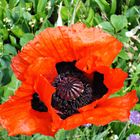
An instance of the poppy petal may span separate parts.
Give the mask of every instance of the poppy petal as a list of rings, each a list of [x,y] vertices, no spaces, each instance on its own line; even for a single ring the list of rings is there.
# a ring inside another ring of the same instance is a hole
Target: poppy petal
[[[31,135],[35,133],[39,133],[49,135],[54,135],[54,133],[51,128],[51,118],[48,112],[39,112],[32,109],[31,105],[31,101],[32,97],[31,95],[33,91],[32,88],[31,89],[29,85],[24,84],[23,86],[21,85],[19,89],[16,91],[16,95],[12,96],[9,100],[1,105],[0,106],[0,123],[3,127],[7,129],[9,133],[9,135],[15,135],[20,134]]]
[[[46,78],[41,75],[39,76],[38,76],[37,80],[36,80],[34,88],[35,88],[35,89],[39,94],[40,99],[43,101],[48,108],[48,113],[49,111],[52,117],[54,126],[53,124],[52,127],[54,130],[58,130],[56,129],[60,128],[62,122],[60,121],[62,120],[56,113],[57,111],[56,110],[52,108],[51,104],[52,94],[55,93],[55,88],[50,84]]]
[[[75,53],[79,53],[76,55],[78,59],[82,58],[89,55],[91,56],[95,56],[102,59],[103,63],[103,65],[108,66],[110,66],[112,62],[117,55],[120,51],[122,47],[123,44],[120,42],[115,38],[109,34],[104,32],[102,29],[94,27],[95,28],[90,28],[84,27],[86,28],[82,28],[82,30],[73,30],[70,32],[68,32],[71,39],[73,48],[75,52]],[[76,26],[77,28],[77,24],[76,24],[71,27]],[[111,54],[110,52],[111,49]]]
[[[107,87],[109,91],[109,92],[113,93],[119,90],[124,86],[124,82],[128,75],[128,74],[121,69],[119,68],[114,68],[114,69],[107,67],[98,67],[96,70],[101,73],[104,74],[104,83]]]
[[[130,111],[134,106],[138,100],[137,96],[136,95],[136,91],[132,90],[134,91],[132,91],[128,93],[124,96],[120,97],[112,98],[105,101],[103,103],[97,104],[97,106],[93,111],[89,113],[87,110],[87,112],[83,112],[84,114],[84,118],[90,123],[97,125],[105,125],[109,123],[114,120],[118,120],[123,122],[128,120],[129,119]],[[94,117],[91,117],[92,116]]]
[[[29,80],[29,76],[30,78],[34,78],[39,75],[40,75],[40,74],[45,76],[49,82],[52,82],[57,75],[57,72],[55,67],[56,63],[54,59],[50,58],[42,57],[40,57],[36,59],[36,61],[31,64],[28,68],[25,74],[28,80]]]
[[[57,62],[66,61],[72,61],[76,59],[74,54],[69,40],[70,40],[69,36],[68,35],[68,31],[69,33],[68,27],[59,27],[55,28],[48,28],[45,30],[40,34],[43,39],[44,37],[45,44],[49,44],[47,46],[48,51],[49,49],[51,53],[52,51],[54,56],[50,56],[54,58],[55,58]]]
[[[121,97],[112,98],[107,100],[102,103],[98,104],[95,108],[93,106],[91,110],[81,112],[78,114],[73,115],[64,120],[62,124],[61,123],[61,127],[67,130],[69,130],[81,125],[88,123],[90,123],[98,126],[99,125],[105,125],[111,122],[112,121],[118,120],[123,122],[128,120],[129,119],[130,109],[132,109],[138,100],[137,96],[136,95],[136,91],[132,91],[128,93],[125,96]]]
[[[17,56],[13,58],[12,62],[12,66],[13,70],[19,79],[21,80],[23,79],[21,75],[27,69],[28,65],[32,64],[38,57],[49,57],[54,58],[57,62],[64,61],[70,61],[75,60],[74,55],[72,52],[72,50],[69,43],[70,43],[68,33],[68,27],[58,27],[56,28],[48,28],[35,37],[34,40],[30,41],[27,45],[24,46],[21,52],[19,52]],[[18,58],[20,59],[22,58],[27,64],[23,63],[22,61],[18,60]],[[20,68],[21,66],[22,70],[18,70],[18,66]],[[15,62],[19,61],[18,62],[18,63]]]
[[[103,64],[103,60],[102,62],[101,58],[94,56],[90,56],[90,53],[89,55],[82,58],[76,62],[75,66],[82,71],[83,71],[87,74],[89,74],[93,73],[94,69],[98,66],[102,66]]]
[[[55,91],[55,89],[49,82],[46,78],[41,75],[39,76],[38,76],[37,80],[35,82],[34,88],[39,95],[40,99],[46,104],[46,107],[47,105],[49,110],[51,107],[51,99],[52,95]]]
[[[80,23],[78,23],[66,28],[65,26],[53,28],[48,28],[35,37],[34,39],[24,46],[21,52],[19,52],[17,56],[13,58],[12,62],[12,66],[13,70],[19,79],[22,80],[24,79],[22,75],[26,70],[28,66],[34,62],[37,58],[42,57],[49,57],[55,59],[56,62],[67,61],[71,62],[75,60],[77,60],[77,61],[86,57],[86,60],[82,60],[84,61],[88,61],[87,56],[98,58],[96,63],[97,65],[97,62],[103,64],[101,65],[109,66],[120,51],[122,47],[122,43],[121,43],[115,38],[107,33],[103,32],[101,29],[97,28],[87,28],[84,24]],[[93,67],[91,62],[90,67]],[[111,49],[111,54],[110,52]]]
[[[26,71],[27,67],[28,69],[29,63],[22,58],[21,58],[19,54],[17,56],[13,57],[11,61],[12,63],[11,62],[11,67],[15,74],[17,78],[21,80],[25,80],[25,78],[21,75]]]
[[[113,94],[122,88],[124,84],[124,82],[128,75],[127,73],[123,71],[119,68],[111,69],[113,68],[105,67],[97,67],[99,68],[95,68],[95,70],[93,71],[98,72],[104,75],[104,84],[107,88],[108,90],[106,94],[101,98],[100,98],[97,100],[93,102],[89,105],[85,106],[79,109],[81,110],[78,111],[84,111],[89,110],[98,104],[103,102],[104,101],[109,98],[109,96]]]

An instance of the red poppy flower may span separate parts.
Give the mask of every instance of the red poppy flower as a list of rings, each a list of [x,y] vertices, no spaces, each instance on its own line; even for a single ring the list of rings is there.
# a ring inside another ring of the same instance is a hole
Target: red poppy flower
[[[33,88],[38,95],[40,100],[48,107],[48,111],[51,116],[53,120],[52,130],[56,130],[62,128],[69,130],[74,128],[83,124],[90,123],[97,125],[104,125],[114,120],[126,121],[129,117],[129,112],[131,108],[135,105],[138,99],[137,99],[135,91],[129,93],[122,97],[113,98],[109,98],[111,94],[119,90],[123,87],[123,83],[127,76],[127,74],[118,68],[112,69],[109,67],[116,56],[120,51],[123,45],[117,39],[105,32],[98,28],[88,28],[81,24],[76,24],[69,27],[64,27],[48,28],[36,36],[34,40],[29,42],[26,46],[24,46],[21,52],[19,52],[17,56],[13,58],[12,62],[12,66],[13,70],[18,78],[24,82],[27,80],[32,82]],[[7,118],[3,116],[3,123],[4,119],[8,124]],[[9,130],[9,124],[5,125]],[[45,131],[37,129],[42,133]],[[15,114],[12,114],[11,121]],[[3,104],[2,106],[3,110],[5,108]],[[42,127],[41,126],[37,124],[38,127]]]
[[[40,99],[49,106],[51,114],[53,116],[54,128],[63,128],[67,130],[69,130],[81,125],[88,123],[90,123],[96,125],[105,125],[111,122],[111,121],[118,120],[123,122],[128,120],[129,118],[130,113],[130,109],[134,107],[134,106],[138,100],[136,93],[134,90],[128,93],[124,96],[120,97],[109,98],[109,96],[120,89],[123,85],[123,83],[127,75],[127,74],[120,69],[113,69],[106,67],[101,67],[95,70],[92,82],[92,90],[89,86],[86,80],[82,77],[82,78],[80,82],[76,79],[69,79],[69,77],[65,78],[61,77],[61,74],[57,77],[55,81],[54,86],[56,86],[56,90],[55,93],[51,93],[47,94],[46,92],[48,88],[46,82],[47,84],[46,77],[42,78],[42,80],[37,80],[35,85],[35,90],[39,93],[40,97]],[[40,89],[40,87],[36,85],[40,85],[40,81],[43,85],[44,89]],[[69,80],[69,86],[66,82],[64,86],[63,87],[64,82],[63,80]],[[84,92],[82,92],[82,89],[81,82],[86,85],[84,85]],[[75,82],[72,87],[69,88],[74,81],[71,80],[75,80]],[[74,88],[73,92],[70,91]],[[50,106],[48,105],[49,101],[50,102]],[[57,78],[59,77],[60,79]]]
[[[35,133],[39,133],[52,136],[56,133],[55,132],[52,127],[52,118],[50,114],[48,112],[48,108],[39,98],[39,96],[33,88],[33,86],[29,83],[23,83],[18,89],[15,94],[14,96],[10,97],[10,99],[6,102],[4,104],[0,105],[0,122],[2,126],[8,130],[10,136],[11,135],[22,134],[31,135]],[[52,92],[55,90],[52,88],[50,88],[50,92]],[[44,87],[39,87],[42,88]]]

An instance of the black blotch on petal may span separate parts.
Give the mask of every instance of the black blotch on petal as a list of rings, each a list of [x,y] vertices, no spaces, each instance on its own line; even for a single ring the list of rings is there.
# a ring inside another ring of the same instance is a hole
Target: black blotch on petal
[[[92,86],[93,93],[94,99],[99,99],[100,98],[108,92],[108,89],[103,82],[104,82],[104,75],[98,72],[94,72]]]
[[[64,73],[68,73],[66,72],[71,73],[78,73],[81,71],[75,67],[75,65],[76,61],[72,61],[74,62],[61,62],[56,64],[56,67],[58,74]]]
[[[43,102],[39,99],[39,95],[36,93],[34,93],[32,97],[33,97],[31,101],[31,103],[32,109],[33,109],[40,112],[47,112],[48,110],[48,109]]]

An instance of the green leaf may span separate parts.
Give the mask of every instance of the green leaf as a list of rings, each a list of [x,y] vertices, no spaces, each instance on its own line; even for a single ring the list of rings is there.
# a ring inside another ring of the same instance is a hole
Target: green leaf
[[[111,5],[110,14],[114,14],[116,10],[117,2],[116,0],[112,0]]]
[[[140,65],[139,63],[136,67],[136,71],[138,75],[140,72]]]
[[[93,140],[100,140],[104,138],[108,135],[109,131],[109,128],[107,129],[101,133],[98,134],[93,136],[92,139]]]
[[[4,29],[0,29],[0,35],[2,36],[3,40],[7,40],[8,38],[8,32],[6,28],[2,28]]]
[[[22,25],[21,23],[22,29],[25,33],[30,33],[31,31],[30,27],[27,20],[23,20]]]
[[[11,13],[11,11],[7,8],[9,7],[5,7],[3,14],[3,17],[6,18],[10,19],[11,21],[9,22],[12,22]],[[6,10],[5,11],[5,9],[6,9]]]
[[[113,134],[119,135],[123,129],[125,127],[126,123],[118,122],[120,121],[116,121],[109,124],[109,125],[113,131],[115,133]]]
[[[10,72],[9,68],[4,68],[0,70],[1,76],[0,86],[3,86],[9,83],[11,79],[11,70]]]
[[[61,15],[63,20],[68,20],[69,14],[70,12],[68,8],[66,7],[62,7],[61,11]]]
[[[128,19],[128,21],[132,24],[129,26],[133,27],[137,26],[138,22],[136,21],[139,19],[140,13],[140,6],[138,7],[139,6],[134,6],[130,8],[126,11],[126,16]]]
[[[11,45],[16,46],[17,46],[16,38],[14,36],[10,35],[9,38],[10,36]]]
[[[140,104],[139,103],[135,105],[134,109],[138,111],[140,111]]]
[[[118,38],[116,39],[118,39],[122,42],[125,43],[130,41],[130,38],[129,38],[125,35],[128,30],[127,29],[123,29],[118,33],[114,35]]]
[[[107,13],[105,12],[109,12],[110,8],[109,3],[105,0],[95,0],[95,1],[98,5],[100,7],[101,11]]]
[[[0,0],[0,7],[5,8],[8,6],[7,1],[5,0]]]
[[[9,44],[5,44],[3,48],[4,48],[4,55],[16,55],[17,54],[16,50],[13,46]]]
[[[23,16],[25,20],[30,21],[32,19],[32,15],[28,12],[23,12]]]
[[[48,27],[52,27],[52,25],[47,18],[46,18],[43,23],[40,29],[41,30],[36,31],[35,35],[37,35],[38,34],[46,28]]]
[[[55,4],[55,0],[51,0],[48,2],[52,3],[50,5],[51,8],[48,9],[48,13],[47,16],[48,18],[51,17],[52,13],[53,13]]]
[[[3,18],[3,7],[0,6],[0,20],[2,20]],[[1,22],[2,21],[0,21],[0,22]]]
[[[12,9],[13,8],[18,4],[19,0],[10,0],[9,3],[9,8]]]
[[[92,8],[90,8],[88,14],[88,16],[86,20],[86,24],[89,26],[92,26],[93,24],[94,16],[94,12]]]
[[[34,35],[31,33],[26,33],[21,37],[20,41],[20,45],[23,46],[28,42],[34,38]]]
[[[118,137],[119,140],[124,140],[124,138],[125,138],[128,127],[130,125],[129,122],[127,122],[124,127],[120,133]]]
[[[44,11],[47,4],[47,1],[49,0],[39,0],[37,7],[37,13],[40,13]]]
[[[26,9],[30,8],[31,9],[33,5],[33,3],[31,2],[27,2],[29,3],[25,3]]]
[[[35,134],[32,138],[31,140],[54,140],[54,138],[49,136],[39,135],[41,134]]]
[[[8,99],[8,97],[14,94],[15,90],[19,87],[20,83],[18,79],[17,81],[17,79],[14,74],[13,74],[11,78],[11,81],[8,85],[4,86],[4,95],[3,99],[4,101]]]
[[[114,33],[114,29],[110,22],[105,21],[99,24],[100,25],[101,25],[104,30],[111,33]]]
[[[9,58],[11,57],[4,55],[1,57],[0,58],[0,67],[1,69],[9,67],[10,63],[10,59]]]
[[[112,15],[111,18],[111,22],[114,27],[116,31],[117,32],[121,30],[125,27],[126,27],[128,23],[127,24],[127,20],[126,16],[122,15]]]
[[[55,136],[56,140],[66,140],[66,131],[63,129],[59,130],[59,131]]]
[[[74,6],[73,12],[70,22],[70,24],[74,24],[75,22],[76,14],[80,6],[80,0],[77,0],[75,5]]]
[[[70,1],[68,0],[64,0],[64,5],[67,7],[71,6],[70,5]]]
[[[122,49],[118,56],[123,59],[125,60],[129,60],[129,55],[128,57],[127,53],[123,50]]]
[[[3,23],[0,19],[0,28],[1,28],[5,27],[3,25]]]
[[[2,104],[2,100],[1,97],[2,97],[4,92],[4,88],[2,87],[0,87],[0,104]],[[0,82],[1,80],[1,71],[0,73]],[[0,126],[0,130],[1,132],[1,128]]]
[[[11,11],[12,18],[14,21],[15,23],[16,21],[16,25],[18,23],[21,17],[24,10],[20,7],[22,6],[17,5],[19,6],[14,7]]]
[[[0,72],[0,84],[1,84],[0,86],[2,86],[1,82],[2,84],[3,74],[2,70],[1,69]]]
[[[127,137],[128,136],[133,133],[134,134],[140,134],[140,126],[138,126],[131,124],[133,125],[130,125],[128,130],[127,131],[125,136]]]
[[[0,58],[0,77],[1,75],[0,82],[0,86],[1,86],[5,85],[9,83],[11,79],[11,76],[12,72],[10,68],[10,61],[11,59],[9,55],[5,55],[3,54]]]
[[[23,32],[22,28],[21,28],[18,26],[14,26],[11,30],[11,31],[15,36],[19,38],[23,36],[24,32]]]
[[[95,13],[94,20],[94,25],[97,25],[101,23],[102,22],[103,22],[102,18],[101,17],[98,13]]]

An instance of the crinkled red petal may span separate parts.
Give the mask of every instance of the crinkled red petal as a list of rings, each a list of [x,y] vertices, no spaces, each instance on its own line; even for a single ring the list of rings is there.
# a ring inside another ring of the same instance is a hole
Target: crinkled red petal
[[[37,80],[35,82],[34,88],[37,93],[38,93],[41,100],[45,103],[49,110],[51,107],[51,99],[52,95],[55,91],[55,89],[49,82],[46,78],[41,75],[39,76],[38,76]]]
[[[124,82],[128,75],[128,74],[121,69],[119,68],[114,68],[114,69],[107,67],[99,67],[94,71],[98,70],[96,71],[104,75],[104,83],[107,87],[111,93],[113,93],[119,90],[124,86]]]
[[[107,67],[103,66],[105,67],[98,67],[94,68],[94,71],[96,71],[104,75],[104,83],[105,85],[108,89],[107,93],[101,98],[93,102],[89,105],[85,106],[80,109],[82,111],[90,110],[93,106],[95,106],[100,103],[101,103],[109,98],[109,96],[120,90],[124,85],[124,82],[128,75],[127,73],[123,71],[119,68],[112,69],[112,68]],[[93,78],[93,75],[92,76]]]
[[[90,123],[96,125],[105,125],[111,122],[112,121],[118,120],[123,122],[128,120],[129,118],[130,111],[134,106],[138,100],[138,99],[136,95],[136,91],[132,91],[121,97],[119,97],[108,99],[103,102],[99,104],[98,103],[96,107],[93,106],[90,110],[86,111],[83,111],[78,114],[73,115],[64,120],[62,124],[61,122],[61,127],[67,130],[69,130],[81,125],[88,123]]]
[[[53,82],[55,77],[57,76],[57,72],[55,67],[56,63],[54,59],[45,57],[40,57],[36,59],[37,60],[33,62],[28,68],[25,74],[28,80],[33,81],[33,79],[39,75],[43,75],[49,82]]]
[[[65,26],[53,28],[48,28],[35,37],[35,39],[24,46],[21,52],[19,52],[17,56],[13,58],[12,62],[12,66],[13,70],[17,76],[20,80],[24,80],[24,76],[23,73],[25,73],[29,65],[30,65],[40,57],[48,57],[54,59],[56,62],[69,61],[69,62],[75,60],[80,61],[82,62],[78,66],[79,69],[83,69],[87,67],[85,62],[85,66],[83,66],[82,61],[87,62],[85,61],[89,61],[88,59],[89,57],[92,62],[94,58],[98,58],[93,62],[95,63],[88,64],[88,68],[89,67],[93,68],[94,64],[96,64],[96,66],[101,65],[109,66],[120,51],[122,47],[122,43],[121,43],[115,38],[107,33],[103,32],[101,29],[97,28],[87,28],[84,24],[80,23],[78,23],[66,28]],[[82,68],[81,66],[82,63]]]
[[[48,108],[48,110],[52,117],[53,121],[52,129],[57,130],[57,129],[61,128],[61,122],[62,124],[61,120],[62,120],[57,114],[57,112],[51,105],[52,94],[55,93],[55,89],[49,82],[46,78],[41,75],[40,75],[36,81],[35,83],[35,87],[34,87],[35,89],[39,94],[41,100],[45,103]]]
[[[47,112],[39,112],[32,109],[31,104],[32,95],[34,91],[29,85],[25,84],[24,84],[20,86],[20,88],[15,92],[17,93],[13,96],[6,102],[1,105],[0,106],[0,123],[3,127],[7,129],[9,133],[9,135],[15,135],[20,134],[31,135],[37,133],[39,133],[52,136],[54,135],[55,131],[52,130],[52,120],[50,114]]]
[[[89,114],[90,111],[84,112],[84,118],[90,123],[97,125],[105,125],[111,122],[111,121],[118,120],[124,122],[124,121],[128,121],[130,113],[130,110],[134,107],[138,100],[137,96],[136,95],[136,91],[132,90],[134,91],[132,91],[121,97],[112,98],[105,101],[103,103],[97,104],[96,108],[91,112],[90,117]],[[91,117],[92,116],[94,117]]]

